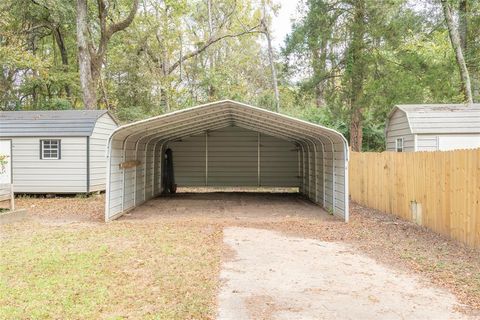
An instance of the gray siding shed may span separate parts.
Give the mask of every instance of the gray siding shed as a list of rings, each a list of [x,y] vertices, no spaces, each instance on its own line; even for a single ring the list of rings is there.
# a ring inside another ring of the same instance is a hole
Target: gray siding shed
[[[387,151],[396,151],[396,142],[397,138],[402,138],[404,145],[404,151],[415,151],[415,139],[414,135],[411,131],[407,116],[404,111],[400,109],[396,109],[390,116],[388,124],[386,128],[386,147]]]
[[[388,117],[385,130],[386,136],[386,151],[396,151],[396,142],[398,138],[403,138],[404,144],[404,151],[429,151],[450,150],[472,148],[480,148],[480,104],[421,104],[417,105],[396,105],[392,110]]]
[[[117,123],[111,115],[105,110],[68,110],[64,111],[16,111],[0,112],[0,139],[12,139],[12,167],[14,192],[19,193],[82,193],[105,190],[105,180],[106,146],[109,134],[117,127]],[[60,140],[60,159],[41,159],[41,150],[40,140]]]

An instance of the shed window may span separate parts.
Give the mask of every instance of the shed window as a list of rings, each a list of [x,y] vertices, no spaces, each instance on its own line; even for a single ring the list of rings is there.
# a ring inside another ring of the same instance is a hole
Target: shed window
[[[403,138],[397,138],[396,141],[396,152],[403,152],[404,150],[404,142]]]
[[[51,139],[45,140],[40,140],[40,159],[60,159],[61,153],[61,140]]]

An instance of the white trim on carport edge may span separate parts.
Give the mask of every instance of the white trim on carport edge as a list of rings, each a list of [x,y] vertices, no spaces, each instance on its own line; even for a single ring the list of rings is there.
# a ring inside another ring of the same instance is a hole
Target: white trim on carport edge
[[[343,215],[346,222],[349,218],[348,205],[348,144],[345,138],[335,130],[277,113],[229,100],[223,100],[173,112],[122,126],[118,128],[109,136],[107,152],[107,174],[105,216],[106,220],[114,219],[129,210],[148,200],[146,196],[147,166],[146,160],[149,144],[153,142],[153,157],[152,184],[152,199],[155,195],[156,175],[155,169],[157,146],[161,144],[160,151],[166,142],[183,137],[200,134],[206,130],[213,130],[232,125],[236,125],[258,132],[295,142],[302,148],[302,192],[307,194],[310,199],[314,191],[314,202],[318,203],[318,162],[318,152],[317,148],[321,146],[322,153],[323,179],[323,206],[326,207],[325,180],[325,152],[331,152],[332,174],[332,210],[334,214],[337,210],[336,203],[336,191],[344,191],[344,202]],[[137,204],[137,168],[135,168],[133,207],[124,209],[125,199],[125,168],[122,173],[122,210],[111,217],[110,213],[110,201],[112,158],[112,142],[117,135],[122,139],[122,161],[126,161],[127,141],[131,139],[135,142],[135,158],[138,158],[138,146],[141,140],[146,140],[145,146],[143,202]],[[343,190],[336,190],[336,179],[337,169],[335,152],[343,152],[344,164],[344,179]],[[311,153],[314,153],[315,171],[315,190],[312,189],[311,174]],[[336,150],[335,145],[341,143],[344,150]],[[305,186],[305,174],[308,174],[308,187]],[[326,150],[325,143],[331,147],[330,151]],[[307,159],[308,172],[304,172]]]

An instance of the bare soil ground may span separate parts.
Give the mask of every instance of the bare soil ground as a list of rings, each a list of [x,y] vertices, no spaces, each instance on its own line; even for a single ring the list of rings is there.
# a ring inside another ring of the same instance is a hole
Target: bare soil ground
[[[254,223],[273,222],[280,222],[295,219],[311,219],[315,221],[330,221],[338,224],[338,220],[304,198],[293,193],[262,193],[240,192],[216,192],[212,193],[181,193],[165,196],[161,196],[148,202],[119,219],[143,220],[170,219],[205,220],[214,223],[250,222]]]
[[[18,209],[26,209],[30,214],[31,218],[41,221],[47,221],[51,220],[61,224],[62,220],[66,223],[71,222],[100,222],[104,221],[104,214],[105,198],[103,194],[94,194],[87,197],[65,196],[58,196],[53,198],[49,198],[42,196],[21,196],[16,198],[15,202]]]
[[[185,235],[186,230],[193,230],[193,237],[198,234],[214,234],[207,242],[214,258],[209,260],[208,267],[203,265],[196,268],[196,275],[188,285],[184,283],[169,288],[170,294],[162,297],[172,305],[185,306],[185,293],[200,285],[203,279],[218,279],[220,260],[214,248],[221,250],[222,233],[225,228],[238,227],[280,231],[284,235],[337,243],[348,246],[350,251],[370,259],[394,271],[421,278],[429,286],[452,293],[458,301],[457,309],[466,314],[480,317],[480,253],[421,227],[352,203],[351,222],[347,224],[327,214],[308,201],[293,194],[217,193],[201,194],[178,194],[172,197],[161,197],[148,202],[117,221],[107,224],[102,223],[104,197],[44,199],[24,198],[17,200],[17,207],[24,207],[28,209],[29,220],[8,228],[7,232],[0,232],[0,238],[17,239],[28,235],[28,230],[42,230],[45,234],[68,225],[71,231],[86,227],[90,229],[94,238],[97,230],[103,230],[97,242],[105,241],[122,253],[122,239],[114,237],[109,241],[107,236],[120,226],[135,234],[137,229],[147,234],[135,249],[144,258],[159,253],[146,244],[153,239],[161,238],[155,231],[168,229],[171,236],[176,234],[175,230],[182,230],[179,234]],[[216,286],[203,292],[204,297],[200,299],[196,313],[185,307],[184,318],[211,318],[216,308],[215,304]],[[269,319],[276,310],[275,303],[270,295],[249,296],[248,301],[264,301],[259,305],[250,305],[251,309],[256,311],[260,318]],[[124,300],[123,309],[125,315],[149,315],[134,310],[134,303],[129,307],[129,294],[116,297]],[[231,261],[238,252],[223,246],[223,262]],[[159,272],[160,267],[150,263],[146,269],[148,274]],[[204,245],[200,237],[198,243],[190,248],[198,258],[197,249]],[[170,270],[181,270],[181,266],[170,260]],[[134,292],[143,291],[143,286],[137,283]],[[149,302],[150,310],[157,310],[154,302]],[[181,239],[168,238],[174,243],[183,243]],[[158,291],[162,292],[162,285],[158,283]],[[143,274],[136,274],[140,282]]]

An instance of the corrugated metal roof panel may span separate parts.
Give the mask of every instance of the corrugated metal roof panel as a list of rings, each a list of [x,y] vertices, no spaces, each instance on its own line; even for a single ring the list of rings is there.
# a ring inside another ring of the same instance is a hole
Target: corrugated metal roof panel
[[[417,105],[396,105],[390,114],[390,117],[398,109],[404,112],[407,116],[412,133],[426,133],[430,134],[453,133],[480,133],[480,104],[419,104]]]
[[[4,111],[0,112],[0,136],[4,137],[27,136],[90,136],[98,118],[108,112],[105,110],[58,110],[54,111]]]
[[[153,137],[157,136],[166,139],[175,136],[176,132],[188,136],[190,131],[201,130],[208,130],[213,125],[219,124],[224,126],[235,125],[242,127],[250,125],[258,129],[264,128],[269,135],[287,137],[293,141],[308,139],[314,140],[319,139],[336,143],[348,145],[344,137],[335,130],[316,124],[241,103],[229,100],[222,100],[158,116],[121,126],[115,130],[111,137],[120,138],[127,138],[131,141],[149,136]]]

